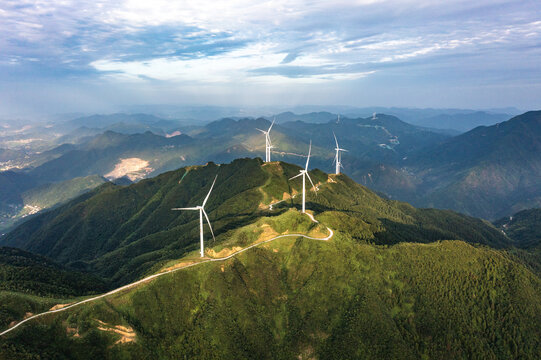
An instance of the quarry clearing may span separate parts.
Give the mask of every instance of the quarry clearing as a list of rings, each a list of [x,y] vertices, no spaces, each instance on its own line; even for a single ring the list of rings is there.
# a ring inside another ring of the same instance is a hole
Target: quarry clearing
[[[122,159],[117,163],[112,171],[104,175],[107,179],[115,179],[123,177],[128,177],[132,181],[141,179],[145,177],[154,170],[154,169],[149,166],[149,162],[143,159],[133,157],[135,158],[128,158]]]

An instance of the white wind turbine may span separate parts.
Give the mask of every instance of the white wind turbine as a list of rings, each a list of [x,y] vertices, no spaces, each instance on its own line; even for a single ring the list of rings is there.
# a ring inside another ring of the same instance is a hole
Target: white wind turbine
[[[337,175],[340,174],[340,168],[343,168],[341,161],[341,151],[345,151],[347,152],[349,150],[342,149],[339,147],[336,136],[333,131],[334,139],[335,137],[336,146],[335,151],[336,149],[336,154],[333,162],[335,163],[336,169],[335,167],[335,172]]]
[[[215,237],[207,214],[204,209],[204,207],[208,199],[216,181],[217,175],[216,176],[207,195],[204,200],[201,206],[192,207],[186,208],[172,208],[171,210],[179,211],[180,210],[199,210],[200,226],[200,253],[201,257],[204,257],[204,247],[203,224],[203,215],[204,215],[208,224],[210,230],[214,240]]]
[[[257,128],[256,129],[261,132],[265,135],[266,145],[265,149],[266,151],[265,162],[270,162],[271,160],[271,150],[273,146],[272,146],[270,138],[270,132],[275,122],[275,118],[274,117],[273,121],[267,131],[262,130]]]
[[[313,187],[314,191],[318,191],[309,175],[308,171],[308,167],[311,151],[311,142],[310,140],[309,150],[307,159],[305,167],[305,169],[301,169],[299,174],[289,179],[290,180],[294,179],[300,176],[302,176],[302,182],[303,186],[302,189],[302,213],[305,213],[305,209],[306,187],[306,178],[307,176],[309,180]]]

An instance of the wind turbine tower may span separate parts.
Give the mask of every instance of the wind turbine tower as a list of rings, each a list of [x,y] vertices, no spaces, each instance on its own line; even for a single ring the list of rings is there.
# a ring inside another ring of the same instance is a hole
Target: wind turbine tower
[[[341,152],[346,151],[348,150],[342,149],[341,149],[338,144],[338,142],[336,136],[333,131],[333,133],[336,145],[335,151],[336,149],[336,154],[333,162],[334,162],[336,167],[335,170],[336,175],[340,174],[340,169],[343,168],[341,161]]]
[[[200,226],[200,256],[204,258],[204,244],[203,221],[203,215],[206,220],[214,240],[215,238],[210,222],[209,218],[207,214],[204,209],[206,203],[215,184],[217,178],[217,174],[212,184],[210,189],[203,202],[200,206],[185,208],[172,208],[171,210],[177,211],[188,210],[199,210]]]
[[[271,160],[271,150],[273,146],[272,145],[270,138],[270,132],[275,122],[275,118],[274,117],[273,121],[267,131],[256,128],[258,131],[262,132],[265,136],[266,143],[265,152],[265,162],[270,162]]]
[[[311,151],[311,142],[310,140],[309,150],[307,159],[305,167],[305,169],[301,169],[299,174],[289,179],[290,180],[292,180],[298,177],[302,176],[302,213],[305,213],[305,208],[306,188],[306,178],[307,176],[315,192],[317,189],[314,184],[308,173],[308,168]]]

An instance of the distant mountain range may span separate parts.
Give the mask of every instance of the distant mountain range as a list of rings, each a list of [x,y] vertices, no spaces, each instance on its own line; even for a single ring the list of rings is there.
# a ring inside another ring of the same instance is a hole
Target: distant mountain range
[[[499,124],[488,127],[479,127],[469,132],[446,141],[409,157],[406,163],[422,181],[419,187],[424,194],[417,203],[442,208],[449,208],[466,213],[491,219],[496,219],[523,209],[541,206],[541,111],[526,113]]]
[[[343,157],[345,172],[361,183],[392,198],[411,202],[419,206],[446,208],[493,220],[526,208],[540,206],[537,186],[540,130],[536,119],[538,112],[531,112],[490,127],[482,126],[454,138],[448,134],[409,124],[394,116],[378,113],[362,118],[339,117],[331,112],[320,112],[298,115],[288,112],[279,114],[271,136],[274,146],[272,158],[302,165],[310,140],[314,143],[312,165],[331,172],[334,145],[333,131],[338,137],[341,147],[349,150]],[[25,206],[21,193],[39,186],[95,175],[111,180],[119,178],[135,181],[184,166],[212,161],[226,163],[236,158],[264,156],[264,138],[255,128],[268,128],[270,120],[262,118],[221,119],[202,126],[179,126],[178,122],[144,114],[113,114],[79,118],[66,122],[55,130],[62,130],[66,133],[56,140],[70,142],[38,153],[21,150],[0,150],[0,159],[18,161],[28,168],[14,172],[0,172],[0,216],[4,229],[15,221],[14,217],[27,214],[20,209]],[[448,117],[477,116],[474,112],[449,110]],[[411,109],[408,116],[420,113]],[[437,113],[426,110],[424,115]]]

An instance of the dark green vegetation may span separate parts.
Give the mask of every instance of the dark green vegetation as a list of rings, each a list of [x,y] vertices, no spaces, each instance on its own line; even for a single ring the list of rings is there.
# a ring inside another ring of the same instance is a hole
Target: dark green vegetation
[[[70,271],[59,265],[41,256],[30,253],[20,249],[0,246],[0,291],[10,291],[42,296],[73,296],[101,292],[106,289],[104,283],[94,276],[79,272]]]
[[[352,119],[342,117],[338,123],[334,120],[324,124],[311,124],[299,121],[281,124],[303,142],[308,143],[310,139],[317,145],[326,149],[327,158],[331,160],[324,164],[324,168],[333,168],[331,163],[335,144],[332,133],[334,132],[340,141],[340,146],[350,151],[343,156],[348,165],[352,159],[360,163],[367,162],[381,162],[391,164],[397,164],[408,154],[424,147],[440,143],[445,140],[447,136],[428,131],[406,123],[395,117],[383,114],[377,114],[375,120],[371,117]],[[356,165],[348,170],[358,169]],[[277,147],[281,148],[282,142],[279,142]]]
[[[272,159],[301,164],[309,142],[313,140],[313,166],[332,172],[334,140],[331,133],[336,132],[341,146],[349,150],[343,157],[344,170],[355,180],[390,197],[425,207],[445,208],[492,220],[519,210],[540,205],[537,182],[539,175],[539,113],[530,112],[503,123],[488,127],[480,127],[459,136],[453,137],[406,123],[396,117],[379,113],[374,116],[353,118],[342,116],[339,122],[334,114],[322,112],[302,115],[281,113],[271,135],[274,146]],[[63,126],[74,130],[63,140],[77,143],[64,145],[33,156],[23,174],[30,185],[23,190],[10,192],[7,187],[0,187],[0,197],[17,197],[0,205],[5,208],[21,206],[20,193],[36,186],[95,174],[112,178],[128,175],[132,180],[154,176],[179,167],[209,162],[226,163],[238,158],[262,155],[264,148],[264,137],[255,128],[268,128],[271,122],[262,118],[222,119],[203,126],[185,126],[181,135],[167,137],[161,136],[174,130],[176,122],[142,114],[131,115],[116,114],[95,116],[73,120]],[[471,122],[480,116],[487,121],[493,121],[496,114],[483,114],[451,112],[445,116]],[[122,159],[134,159],[141,164],[138,169],[112,170],[121,168]],[[96,126],[94,128],[78,127],[83,125]]]
[[[416,206],[446,208],[486,219],[495,220],[524,209],[541,206],[541,188],[538,183],[541,176],[541,111],[532,111],[513,118],[507,121],[489,127],[481,126],[461,135],[449,139],[440,144],[429,146],[410,154],[397,166],[390,164],[376,164],[364,169],[359,165],[354,172],[353,177],[373,189],[385,192],[395,198],[411,202]]]
[[[417,176],[423,178],[422,188],[428,194],[416,203],[428,206],[448,208],[490,219],[496,219],[520,209],[541,206],[541,188],[538,183],[541,178],[541,111],[525,113],[506,122],[488,127],[479,127],[469,132],[451,139],[416,158],[411,157],[411,166],[416,169]]]
[[[67,269],[41,256],[18,249],[6,247],[0,247],[0,328],[5,328],[10,322],[20,319],[27,313],[41,312],[60,302],[60,299],[103,292],[107,289],[106,284],[95,276]]]
[[[336,230],[330,242],[287,237],[255,248],[222,263],[208,263],[169,274],[125,292],[59,313],[33,320],[0,340],[1,358],[30,358],[38,354],[47,358],[180,358],[229,359],[299,358],[342,359],[425,358],[478,359],[538,358],[541,354],[538,338],[541,334],[541,280],[506,250],[514,242],[487,222],[448,211],[416,209],[405,203],[385,200],[343,175],[333,176],[314,169],[310,174],[321,190],[316,197],[310,190],[307,204],[322,224]],[[46,255],[70,268],[81,268],[119,285],[175,265],[180,261],[194,261],[198,243],[198,217],[190,212],[172,212],[171,207],[200,205],[216,173],[220,176],[206,207],[218,240],[214,243],[206,236],[209,255],[226,256],[234,248],[283,233],[304,233],[323,238],[328,232],[298,212],[300,197],[287,199],[300,190],[301,182],[286,180],[298,172],[298,166],[280,162],[262,164],[261,159],[241,159],[228,164],[183,168],[124,187],[108,183],[69,203],[30,219],[5,237],[3,242]],[[28,297],[5,303],[12,314],[22,314],[51,306],[54,300]],[[282,198],[287,198],[270,212],[265,205]],[[24,261],[49,264],[40,257],[23,257]]]
[[[298,173],[298,167],[285,163],[274,163],[263,165],[259,159],[241,159],[220,167],[212,163],[205,166],[179,169],[126,187],[106,184],[91,193],[47,213],[35,216],[2,238],[2,243],[47,256],[67,266],[88,270],[116,283],[121,284],[134,280],[146,273],[157,263],[170,259],[179,258],[198,247],[198,216],[190,212],[172,212],[170,208],[193,206],[201,203],[215,175],[220,177],[206,207],[219,243],[228,237],[228,231],[252,223],[267,212],[262,206],[302,188],[300,179],[288,183],[287,179]],[[479,220],[454,213],[436,210],[419,210],[403,203],[386,201],[344,176],[340,176],[335,182],[328,182],[328,175],[318,170],[312,172],[312,179],[322,184],[318,197],[308,194],[308,207],[318,212],[329,226],[347,231],[351,237],[380,244],[392,244],[403,241],[429,242],[446,239],[460,239],[468,242],[504,246],[509,241],[497,229]],[[299,197],[293,202],[280,203],[276,208],[276,214],[286,211],[286,207],[299,206]]]
[[[27,184],[23,188],[12,189],[6,186],[0,186],[0,207],[6,208],[2,216],[12,219],[2,227],[7,229],[25,204],[21,193],[39,186],[93,175],[105,176],[111,179],[128,175],[134,180],[153,176],[183,166],[205,163],[211,161],[218,163],[227,163],[237,158],[261,155],[264,151],[264,137],[255,128],[269,128],[270,122],[264,119],[223,119],[200,127],[190,126],[184,134],[173,133],[175,122],[141,114],[132,115],[115,114],[107,116],[99,115],[76,119],[54,128],[58,131],[70,131],[56,141],[71,142],[38,154],[21,153],[26,169],[19,174]],[[300,155],[306,154],[309,140],[313,137],[313,165],[331,171],[334,143],[332,131],[336,132],[342,144],[350,149],[345,164],[354,176],[371,164],[379,161],[396,163],[410,151],[445,140],[446,136],[433,133],[405,123],[394,117],[382,115],[376,120],[342,118],[340,124],[336,124],[331,113],[312,113],[300,118],[332,121],[312,126],[302,122],[290,122],[274,126],[272,140],[276,147],[272,158],[300,164],[305,160]],[[142,165],[137,169],[122,169],[122,159],[134,159]],[[11,173],[0,173],[0,183],[3,177],[12,177]],[[167,133],[178,136],[163,137]],[[71,199],[77,194],[69,194]]]
[[[28,322],[0,340],[0,358],[105,358],[230,358],[409,359],[538,359],[541,355],[541,302],[540,258],[524,234],[535,234],[536,214],[516,215],[520,236],[506,236],[500,229],[485,221],[445,210],[417,209],[403,202],[384,199],[344,175],[334,176],[315,169],[310,173],[320,190],[317,196],[309,190],[306,204],[322,225],[315,224],[299,213],[300,203],[300,180],[288,181],[300,168],[284,162],[262,163],[260,159],[238,159],[229,164],[186,167],[126,186],[106,183],[65,204],[31,218],[1,239],[2,244],[19,247],[48,257],[62,266],[50,264],[62,274],[46,271],[34,289],[51,289],[46,298],[12,291],[0,294],[7,321],[72,300],[58,300],[51,297],[73,297],[99,288],[91,282],[65,281],[65,293],[55,289],[57,279],[72,276],[66,270],[79,269],[99,277],[102,283],[120,285],[172,267],[197,260],[199,218],[194,212],[172,212],[171,207],[199,206],[216,174],[219,178],[206,207],[217,238],[214,243],[205,227],[208,256],[224,257],[237,248],[284,233],[303,233],[319,238],[327,236],[326,225],[336,231],[330,242],[288,237],[254,248],[224,262],[207,263],[176,272],[113,296]],[[224,120],[223,128],[210,128],[193,136],[223,139],[223,147],[235,126],[246,127],[250,122]],[[37,268],[49,260],[20,254],[25,262]],[[284,199],[270,211],[267,204]],[[209,145],[208,154],[217,150]]]
[[[309,140],[314,142],[313,166],[332,172],[333,143],[332,131],[336,133],[342,146],[350,150],[343,159],[345,170],[353,179],[390,197],[425,207],[447,208],[471,215],[493,220],[520,210],[539,205],[539,195],[536,191],[535,181],[538,177],[539,140],[540,134],[535,112],[528,113],[498,125],[477,128],[465,134],[451,138],[456,132],[443,133],[441,129],[452,127],[464,130],[476,124],[483,125],[507,119],[505,114],[456,110],[407,109],[391,108],[350,110],[337,124],[337,113],[315,112],[299,115],[288,112],[277,115],[278,123],[272,133],[274,159],[299,164],[304,160],[298,156],[306,153]],[[134,173],[131,180],[154,176],[179,167],[209,162],[226,163],[236,158],[262,156],[264,148],[264,137],[254,128],[267,128],[271,122],[262,118],[227,118],[201,126],[189,125],[179,120],[169,120],[145,114],[114,114],[89,116],[49,126],[31,128],[27,136],[58,133],[63,134],[51,143],[64,145],[38,153],[17,149],[0,150],[0,162],[8,159],[6,168],[26,166],[25,173],[34,186],[97,174],[108,178],[121,177],[124,173],[111,173],[122,160],[136,158],[145,165]],[[0,199],[10,193],[6,187],[0,187]],[[0,207],[19,206],[16,201],[0,204]],[[166,138],[162,135],[178,135],[179,130],[183,135]],[[11,196],[20,197],[20,191]]]
[[[49,208],[65,202],[105,183],[107,180],[102,177],[95,175],[91,175],[86,177],[76,178],[59,183],[45,184],[27,191],[22,194],[23,201],[25,205],[27,204],[42,208]]]
[[[514,254],[531,267],[532,270],[541,276],[541,208],[522,210],[510,217],[503,218],[493,223],[514,241],[514,246],[516,247],[513,251]]]
[[[496,250],[475,247],[459,241],[436,242],[428,245],[405,243],[391,247],[377,247],[361,243],[340,234],[331,242],[285,239],[243,254],[224,263],[211,263],[165,276],[145,286],[118,296],[37,321],[31,326],[24,327],[0,342],[0,350],[5,358],[29,359],[34,354],[46,354],[52,358],[129,358],[274,359],[314,358],[325,359],[507,359],[512,358],[537,359],[541,354],[539,340],[541,325],[541,283],[537,277]],[[137,341],[127,344],[117,343],[121,335],[97,329],[104,323],[134,328]]]
[[[151,164],[149,173],[162,166],[170,160],[180,157],[179,148],[191,143],[191,139],[184,135],[167,138],[148,132],[141,134],[126,135],[109,131],[93,138],[89,141],[55,159],[35,168],[30,171],[29,175],[47,182],[54,182],[94,174],[105,175],[113,170],[122,158],[132,158],[151,159],[157,157],[158,161]]]
[[[503,218],[495,222],[493,224],[506,233],[509,237],[515,241],[515,246],[518,247],[528,249],[541,246],[541,208],[535,208],[521,211],[510,217]]]

